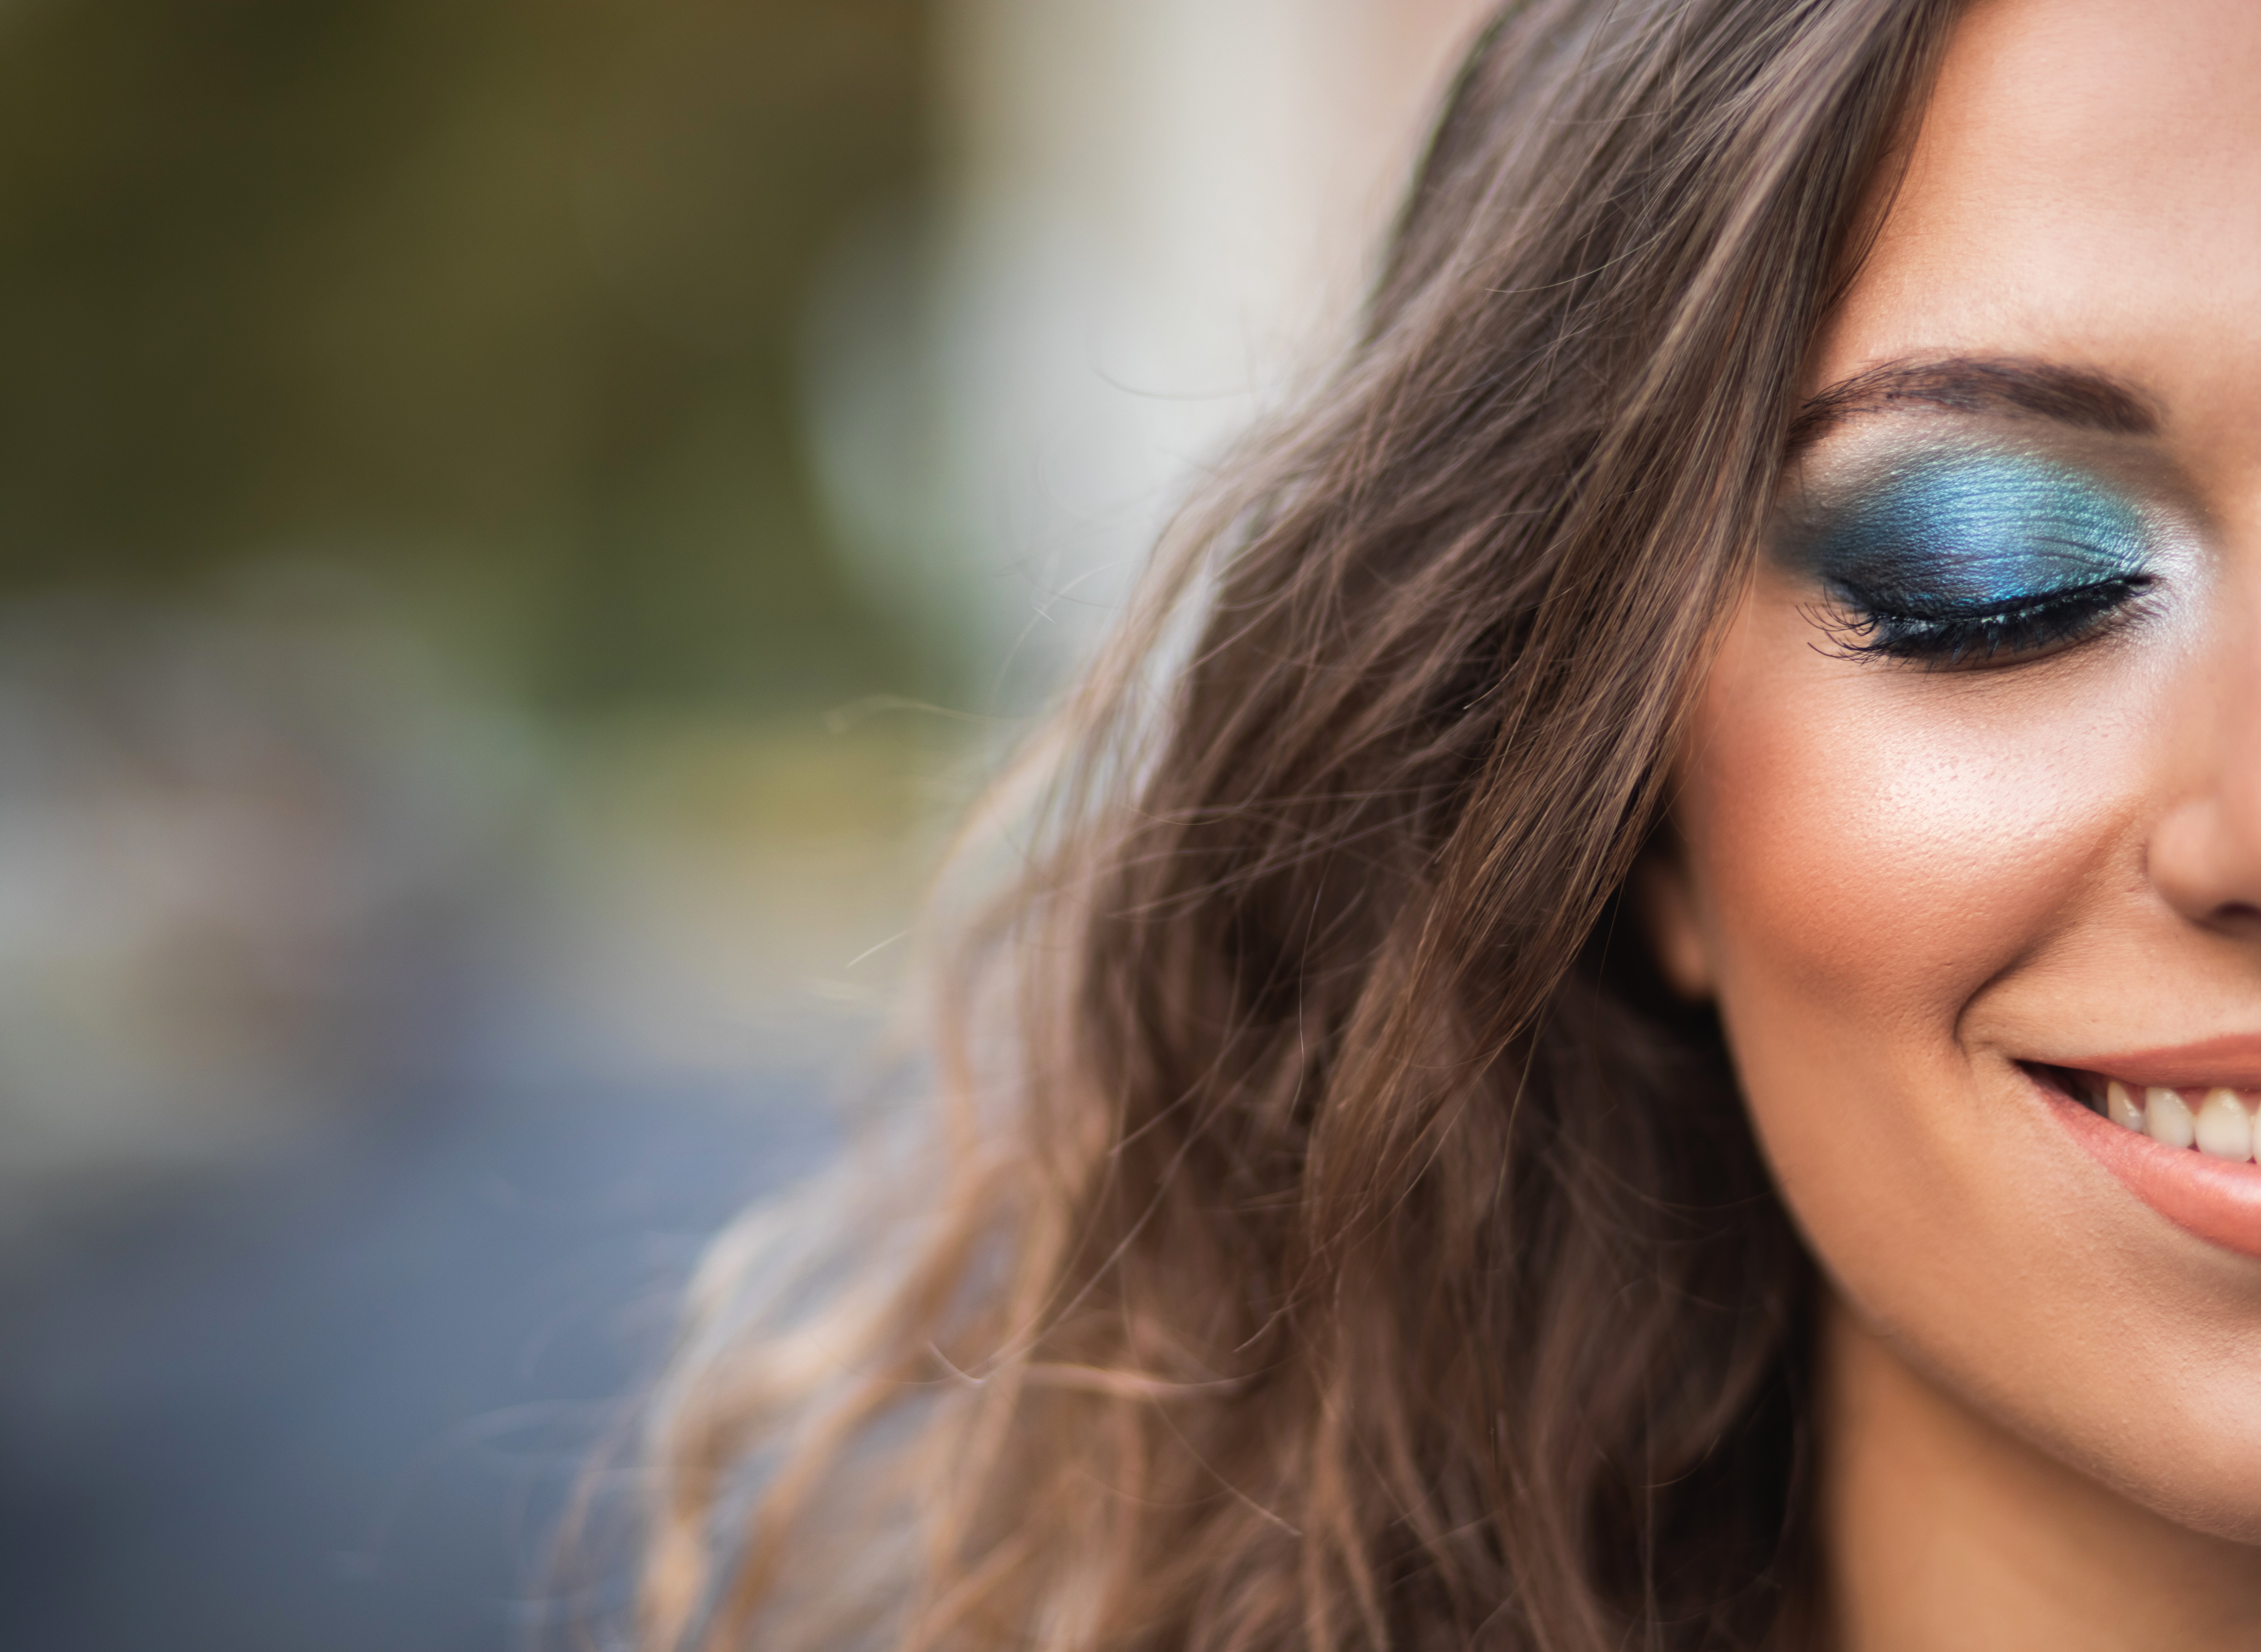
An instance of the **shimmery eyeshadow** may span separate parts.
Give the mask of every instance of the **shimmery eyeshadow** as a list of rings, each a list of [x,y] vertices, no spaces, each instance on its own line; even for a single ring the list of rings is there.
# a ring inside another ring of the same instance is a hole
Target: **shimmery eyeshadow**
[[[1995,453],[1934,455],[1901,463],[1847,499],[1795,523],[1778,543],[1783,555],[1834,590],[1885,612],[1939,618],[1989,614],[2056,593],[2139,574],[2147,564],[2147,526],[2141,510],[2110,485],[2085,471],[2036,456]]]

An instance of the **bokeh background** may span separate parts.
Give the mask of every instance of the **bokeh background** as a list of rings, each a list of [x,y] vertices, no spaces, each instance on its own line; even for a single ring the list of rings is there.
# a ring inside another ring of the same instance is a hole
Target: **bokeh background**
[[[1306,381],[1346,326],[1431,100],[1479,13],[1470,0],[0,0],[0,1646],[32,1651],[392,1652],[523,1647],[604,1619],[623,1587],[620,1555],[556,1562],[560,1511],[664,1351],[675,1294],[705,1238],[737,1207],[821,1163],[865,1087],[916,902],[953,816],[1106,625],[1161,521],[1234,430]]]

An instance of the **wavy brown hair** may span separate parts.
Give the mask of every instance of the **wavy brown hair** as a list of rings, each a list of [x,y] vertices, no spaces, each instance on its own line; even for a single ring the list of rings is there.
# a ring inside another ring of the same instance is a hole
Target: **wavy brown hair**
[[[1527,0],[1494,20],[1461,71],[1410,195],[1356,344],[1307,411],[1238,455],[1223,489],[1165,549],[1138,614],[1035,760],[1046,786],[1015,890],[944,973],[935,1135],[858,1231],[846,1271],[789,1271],[772,1239],[806,1238],[808,1215],[764,1215],[720,1249],[662,1404],[642,1635],[654,1652],[763,1644],[980,1649],[1690,1648],[1798,1644],[1819,1633],[1806,1427],[1812,1271],[1761,1164],[1714,1022],[1664,994],[1619,907],[1662,814],[1668,754],[1777,480],[1807,348],[1858,252],[1859,225],[1952,15],[1946,0]]]

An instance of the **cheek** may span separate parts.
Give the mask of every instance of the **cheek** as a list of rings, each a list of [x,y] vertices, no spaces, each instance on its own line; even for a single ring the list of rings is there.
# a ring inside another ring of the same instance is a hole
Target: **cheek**
[[[1755,602],[1731,631],[1691,731],[1676,809],[1723,1024],[1761,1142],[1792,1210],[1828,1271],[1875,1325],[1907,1326],[1966,1296],[1972,1255],[2021,1256],[2046,1223],[2042,1182],[2001,1174],[2002,1153],[2022,1124],[2010,1104],[2027,1081],[1988,1038],[1999,1031],[1995,995],[2071,955],[2141,866],[2132,778],[2143,695],[2108,668],[1941,674],[1827,657],[1792,605],[1768,613]]]
[[[2171,1518],[2250,1542],[2261,1529],[2261,1428],[2225,1419],[2254,1418],[2255,1282],[2243,1263],[2169,1231],[2076,1146],[2015,1064],[2043,1038],[2121,1014],[2131,991],[2195,992],[2191,935],[2149,880],[2146,833],[2197,757],[2190,743],[2214,656],[2164,648],[2078,650],[2027,668],[1949,674],[1828,658],[1792,603],[1753,600],[1733,624],[1680,755],[1674,805],[1695,929],[1759,1143],[1818,1262],[1859,1320],[1954,1397]]]
[[[2071,916],[2083,889],[2118,865],[2127,810],[2109,786],[2128,765],[2111,754],[2126,739],[2125,702],[2101,696],[2035,693],[1998,675],[1956,679],[1828,659],[1755,619],[1738,627],[1707,692],[1678,811],[1696,873],[1696,893],[1726,1013],[1748,1024],[1747,1009],[1797,1015],[1841,1051],[1871,1046],[1877,1037],[1924,1039],[1934,1060],[1952,1047],[1962,1008],[1992,979],[2047,943]],[[1769,1043],[1746,1024],[1742,1043]]]

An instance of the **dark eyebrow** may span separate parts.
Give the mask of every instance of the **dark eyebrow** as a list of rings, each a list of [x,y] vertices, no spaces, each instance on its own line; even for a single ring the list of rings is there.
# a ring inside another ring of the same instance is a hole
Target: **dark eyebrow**
[[[1805,401],[1791,422],[1789,449],[1795,456],[1849,418],[1921,406],[1970,413],[2039,417],[2075,427],[2124,435],[2156,435],[2161,425],[2158,415],[2143,394],[2100,373],[2045,363],[2015,359],[1949,358],[1891,362],[1831,384]]]

